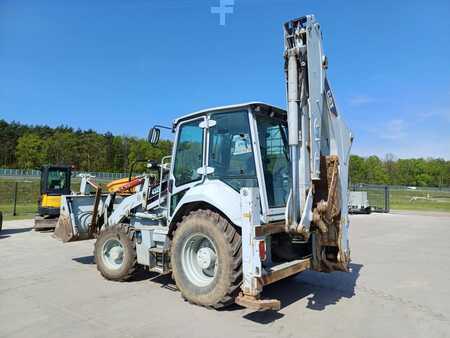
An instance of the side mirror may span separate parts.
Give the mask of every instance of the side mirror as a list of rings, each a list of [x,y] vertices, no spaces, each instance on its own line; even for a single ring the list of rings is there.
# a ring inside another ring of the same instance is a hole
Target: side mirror
[[[147,139],[150,144],[155,145],[159,142],[160,136],[160,129],[156,127],[154,127],[149,130],[148,137]]]

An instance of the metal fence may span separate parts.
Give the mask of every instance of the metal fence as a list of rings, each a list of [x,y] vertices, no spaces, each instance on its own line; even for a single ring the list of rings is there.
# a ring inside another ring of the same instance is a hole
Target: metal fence
[[[350,191],[366,191],[369,204],[371,211],[375,212],[379,212],[388,213],[390,210],[390,190],[389,186],[376,185],[360,184],[355,184],[350,187]]]
[[[37,203],[40,192],[40,176],[41,172],[39,170],[23,169],[8,169],[0,168],[0,210],[7,219],[13,217],[32,217],[37,211]],[[99,183],[106,182],[124,177],[128,177],[128,173],[117,173],[89,172],[94,175]],[[78,176],[79,172],[72,172],[71,187],[72,191],[79,191],[80,178]]]
[[[39,195],[39,180],[0,180],[0,211],[2,211],[4,216],[26,216],[35,214],[37,210],[37,202]]]
[[[367,191],[369,204],[374,212],[388,212],[391,210],[425,210],[450,212],[450,187],[423,187],[401,186],[371,185],[369,184],[355,184],[350,186],[350,191]]]
[[[417,187],[395,186],[360,184],[355,184],[350,186],[350,191],[367,191],[368,200],[372,211],[379,212],[388,212],[393,209],[402,210],[433,210],[450,212],[450,188]],[[12,169],[0,169],[0,209],[6,217],[15,216],[30,216],[36,213],[40,187],[40,170]],[[99,182],[105,182],[120,178],[127,177],[128,173],[90,173],[95,176]],[[72,191],[79,191],[80,180],[77,176],[80,172],[72,172]]]
[[[42,171],[31,169],[18,169],[0,168],[0,177],[27,178],[40,177]],[[94,176],[100,180],[112,180],[127,177],[129,173],[118,173],[102,172],[72,171],[72,177],[77,177],[81,173],[88,173]]]

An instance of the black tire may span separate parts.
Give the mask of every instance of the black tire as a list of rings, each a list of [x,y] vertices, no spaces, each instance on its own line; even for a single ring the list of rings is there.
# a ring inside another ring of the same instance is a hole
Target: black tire
[[[0,210],[0,232],[2,230],[3,216],[2,212]]]
[[[100,232],[95,243],[94,253],[94,257],[98,270],[105,279],[123,282],[132,278],[138,267],[136,249],[136,244],[134,238],[134,228],[126,224],[120,224],[111,226]],[[104,261],[102,253],[103,247],[106,242],[111,239],[115,239],[119,241],[123,248],[123,260],[119,269],[111,269],[105,261]]]
[[[217,308],[221,308],[232,304],[239,291],[242,280],[242,265],[241,236],[229,222],[219,214],[209,210],[197,210],[191,212],[186,216],[177,225],[171,248],[171,259],[173,275],[177,286],[183,297],[191,303],[203,306]],[[190,236],[198,233],[205,235],[212,241],[216,249],[216,253],[218,262],[217,269],[213,280],[206,286],[201,287],[193,283],[186,274],[183,268],[181,258],[183,247]]]

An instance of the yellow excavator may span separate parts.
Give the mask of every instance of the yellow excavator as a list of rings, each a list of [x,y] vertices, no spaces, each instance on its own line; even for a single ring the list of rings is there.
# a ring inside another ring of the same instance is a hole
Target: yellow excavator
[[[71,181],[72,167],[68,165],[45,165],[41,167],[40,190],[40,194],[38,200],[38,211],[35,218],[34,227],[35,230],[50,230],[55,228],[60,213],[61,199],[61,195],[67,195],[71,194]]]

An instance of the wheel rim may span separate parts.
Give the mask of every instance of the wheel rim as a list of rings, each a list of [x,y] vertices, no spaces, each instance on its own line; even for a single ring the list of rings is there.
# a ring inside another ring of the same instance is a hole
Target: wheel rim
[[[190,282],[199,287],[209,286],[216,276],[218,266],[217,251],[214,244],[210,238],[203,234],[198,233],[190,236],[185,242],[182,249],[181,260],[182,258],[182,266],[185,273]]]
[[[124,250],[123,246],[119,240],[115,239],[109,239],[103,244],[102,251],[102,258],[103,262],[107,265],[109,269],[116,270],[120,269],[123,262]]]

